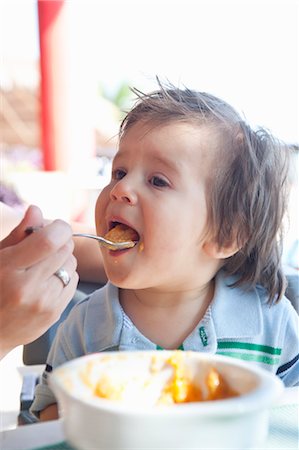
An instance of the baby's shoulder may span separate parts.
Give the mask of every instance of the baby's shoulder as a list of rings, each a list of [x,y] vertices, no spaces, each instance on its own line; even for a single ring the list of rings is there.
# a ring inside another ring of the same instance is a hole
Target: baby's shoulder
[[[116,346],[118,341],[118,337],[121,331],[123,317],[118,298],[118,289],[108,282],[105,286],[95,291],[90,295],[79,302],[74,306],[66,320],[62,325],[59,335],[64,336],[64,340],[78,341],[77,346],[84,348],[84,353],[88,353]]]
[[[285,315],[292,315],[297,313],[293,305],[289,299],[284,295],[279,301],[275,302],[269,301],[269,295],[266,289],[259,285],[256,285],[256,292],[257,292],[261,307],[266,314]]]
[[[288,298],[284,296],[277,302],[269,303],[269,297],[264,289],[257,288],[260,300],[260,308],[262,319],[262,328],[264,333],[271,335],[280,342],[284,341],[286,335],[298,335],[299,323],[299,317],[297,312]]]
[[[113,305],[118,303],[118,291],[116,287],[108,282],[108,283],[96,290],[91,293],[77,303],[73,308],[71,312],[73,314],[81,315],[92,314],[94,313],[94,310],[99,311],[99,309],[108,308]]]
[[[226,276],[222,273],[216,280],[216,285],[215,294],[212,307],[215,313],[220,317],[231,315],[238,318],[239,322],[244,319],[245,323],[260,321],[276,322],[287,320],[292,317],[298,316],[290,301],[285,296],[278,302],[274,303],[269,301],[269,293],[262,285],[250,286],[245,286],[238,284],[238,277]]]

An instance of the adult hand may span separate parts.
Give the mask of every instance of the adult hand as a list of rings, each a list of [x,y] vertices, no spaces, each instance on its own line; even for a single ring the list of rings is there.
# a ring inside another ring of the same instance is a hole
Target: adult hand
[[[56,220],[49,224],[43,226],[44,222],[41,211],[36,206],[30,206],[21,222],[5,239],[0,242],[0,283],[1,289],[0,318],[0,359],[16,346],[26,344],[33,341],[41,335],[54,323],[58,320],[61,314],[73,296],[78,282],[78,275],[76,271],[77,263],[72,253],[74,246],[71,227],[64,221]],[[55,273],[60,268],[65,268],[70,277],[70,281],[66,287]],[[42,227],[35,232],[28,236],[24,230],[28,227]]]

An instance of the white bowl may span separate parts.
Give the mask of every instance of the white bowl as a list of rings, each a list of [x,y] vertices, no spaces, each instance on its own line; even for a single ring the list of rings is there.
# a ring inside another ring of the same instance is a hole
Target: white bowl
[[[174,354],[170,351],[147,351],[145,352],[107,352],[88,355],[68,362],[53,371],[49,379],[50,385],[56,395],[63,421],[66,438],[73,447],[80,450],[101,449],[133,449],[137,450],[148,449],[245,449],[262,443],[267,438],[269,409],[283,391],[283,385],[279,378],[264,370],[239,360],[223,356],[190,352],[182,352],[184,363],[194,378],[194,383],[201,385],[210,368],[215,368],[240,395],[235,397],[219,400],[185,403],[168,406],[155,406],[149,397],[155,397],[161,386],[165,373],[161,370],[162,374],[144,396],[138,380],[148,375],[149,367],[153,357],[164,361]],[[95,397],[90,388],[82,380],[82,370],[85,374],[88,369],[90,383],[95,382],[99,375],[112,370],[116,380],[129,380],[130,376],[134,378],[127,392],[127,399],[121,402]]]

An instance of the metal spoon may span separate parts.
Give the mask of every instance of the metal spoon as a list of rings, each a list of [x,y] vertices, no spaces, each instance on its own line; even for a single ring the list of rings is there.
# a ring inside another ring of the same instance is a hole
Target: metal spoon
[[[124,249],[131,248],[135,246],[137,242],[135,241],[115,242],[108,240],[103,237],[100,236],[83,233],[74,233],[73,236],[76,237],[84,237],[93,239],[97,240],[100,244],[107,248],[111,250],[119,250]]]
[[[83,233],[73,233],[74,238],[75,237],[84,237],[97,240],[101,245],[111,250],[121,250],[131,248],[135,246],[137,242],[136,241],[114,242],[108,240],[103,237],[95,235]],[[42,227],[27,227],[25,231],[28,235],[36,231]]]

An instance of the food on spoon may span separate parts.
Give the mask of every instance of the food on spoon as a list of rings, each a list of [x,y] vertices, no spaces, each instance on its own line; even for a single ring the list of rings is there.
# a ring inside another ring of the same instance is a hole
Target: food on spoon
[[[113,242],[123,242],[134,241],[138,241],[139,239],[138,233],[135,230],[124,224],[118,224],[110,230],[104,237],[106,237],[104,238]]]

